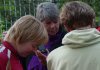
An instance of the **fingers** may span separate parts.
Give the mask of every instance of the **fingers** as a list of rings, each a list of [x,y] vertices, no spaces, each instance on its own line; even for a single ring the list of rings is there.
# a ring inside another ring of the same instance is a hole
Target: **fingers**
[[[35,52],[37,56],[41,59],[46,59],[46,56],[43,54],[38,50]]]
[[[45,65],[46,63],[46,56],[43,54],[42,54],[38,49],[35,53],[39,59],[42,64]]]

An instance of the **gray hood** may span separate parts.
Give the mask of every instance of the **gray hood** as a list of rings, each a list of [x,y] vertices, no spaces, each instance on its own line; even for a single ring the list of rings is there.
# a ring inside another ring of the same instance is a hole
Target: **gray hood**
[[[66,34],[62,40],[62,44],[64,45],[68,45],[68,47],[73,48],[79,48],[89,46],[95,44],[100,43],[100,32],[94,28],[89,29],[79,30],[74,30]]]

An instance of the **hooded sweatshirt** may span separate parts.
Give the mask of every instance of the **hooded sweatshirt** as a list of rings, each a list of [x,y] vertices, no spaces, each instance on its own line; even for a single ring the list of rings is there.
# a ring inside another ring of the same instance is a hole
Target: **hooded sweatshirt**
[[[62,42],[63,45],[60,47],[54,50],[48,55],[47,60],[47,64],[48,70],[100,70],[100,32],[94,28],[90,28],[92,29],[76,30],[74,30],[66,34],[63,39]]]

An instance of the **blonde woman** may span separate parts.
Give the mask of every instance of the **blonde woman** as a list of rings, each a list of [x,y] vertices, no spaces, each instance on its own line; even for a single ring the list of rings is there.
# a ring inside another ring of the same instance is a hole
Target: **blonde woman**
[[[14,24],[8,31],[4,39],[3,44],[0,48],[0,70],[5,70],[9,69],[14,70],[23,70],[23,68],[20,61],[20,57],[24,57],[28,56],[28,55],[33,53],[37,51],[39,45],[46,43],[48,40],[48,36],[44,26],[40,23],[37,19],[30,15],[25,15],[27,16],[24,16],[17,20]]]

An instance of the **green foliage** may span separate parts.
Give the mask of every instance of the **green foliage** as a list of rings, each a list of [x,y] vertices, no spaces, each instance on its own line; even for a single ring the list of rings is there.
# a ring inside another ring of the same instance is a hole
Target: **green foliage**
[[[40,3],[46,1],[51,1],[49,0],[0,0],[0,36],[2,32],[9,29],[9,27],[13,24],[15,20],[24,15],[29,14],[35,15],[36,11],[36,6]],[[97,19],[96,17],[96,22],[100,22],[100,18],[99,20],[100,16],[100,8],[99,10],[100,5],[100,1],[98,0],[79,0],[87,3],[91,6],[92,6],[96,13]],[[70,1],[74,1],[72,0],[55,0],[57,4],[59,7],[60,9],[64,3]]]
[[[100,1],[98,0],[60,0],[57,2],[61,4],[59,5],[60,7],[65,3],[71,1],[82,1],[90,5],[91,7],[92,5],[92,7],[95,11],[97,16],[100,16],[100,8],[99,10],[100,5]]]
[[[100,17],[96,17],[96,26],[100,26]]]

